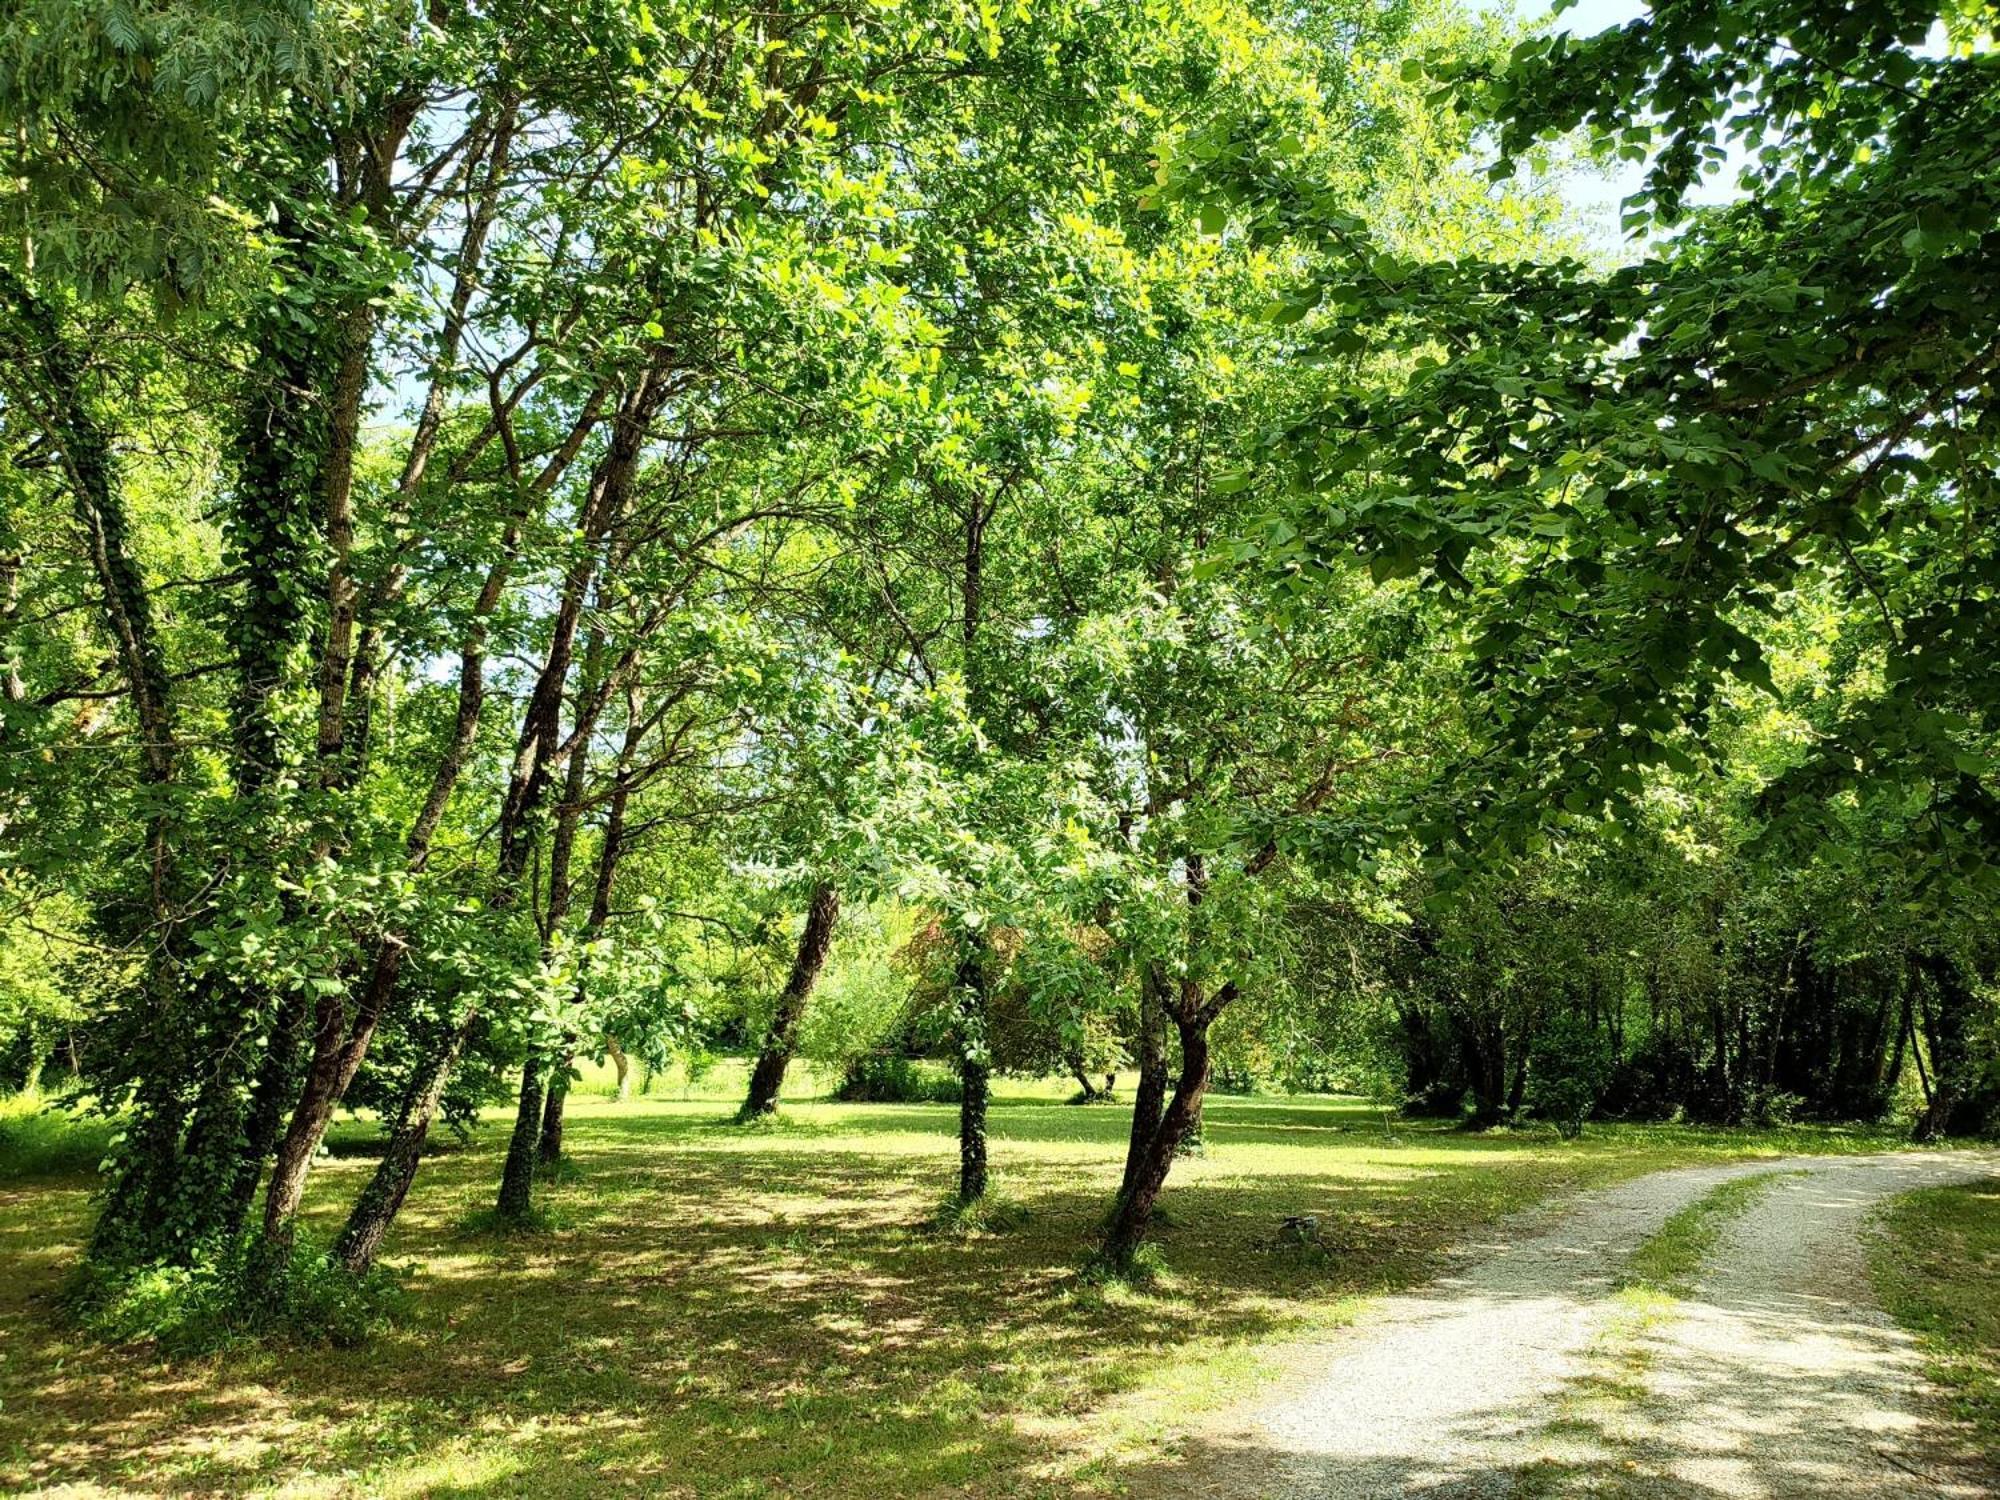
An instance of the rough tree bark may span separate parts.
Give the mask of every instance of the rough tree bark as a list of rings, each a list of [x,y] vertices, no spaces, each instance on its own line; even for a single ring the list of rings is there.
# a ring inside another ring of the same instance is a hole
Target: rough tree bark
[[[1166,981],[1157,966],[1147,962],[1141,967],[1139,1021],[1136,1046],[1138,1073],[1126,1161],[1119,1194],[1120,1200],[1129,1195],[1135,1186],[1146,1149],[1159,1127],[1168,1090],[1168,1066],[1165,1032],[1166,1020]]]
[[[969,1205],[983,1197],[989,1186],[987,1121],[990,1087],[987,1029],[988,1000],[984,945],[976,938],[965,939],[954,983],[961,1089],[959,1124],[960,1159],[958,1202]]]
[[[1198,1118],[1212,1067],[1207,1035],[1215,1017],[1237,997],[1234,982],[1224,984],[1204,1003],[1193,986],[1184,986],[1171,1014],[1181,1045],[1183,1068],[1155,1129],[1143,1146],[1128,1189],[1119,1195],[1099,1255],[1101,1262],[1119,1271],[1129,1270],[1147,1231],[1158,1198],[1183,1139]]]
[[[960,1167],[958,1185],[958,1203],[969,1205],[985,1195],[989,1182],[987,1128],[990,1081],[986,942],[983,932],[961,934],[961,950],[954,981],[954,1003],[961,1095],[959,1117]],[[987,684],[983,651],[985,531],[999,503],[971,494],[965,518],[962,588],[961,648],[967,712],[974,723],[983,727],[988,719]]]
[[[838,919],[840,895],[831,883],[821,882],[813,892],[790,974],[780,995],[760,1054],[751,1074],[748,1091],[738,1117],[747,1120],[775,1112],[782,1082],[794,1049],[798,1025],[828,955]]]

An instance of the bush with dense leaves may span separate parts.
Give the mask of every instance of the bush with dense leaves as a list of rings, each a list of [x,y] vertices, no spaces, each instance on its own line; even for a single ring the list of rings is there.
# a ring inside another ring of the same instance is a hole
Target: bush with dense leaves
[[[1526,1101],[1536,1115],[1553,1123],[1564,1140],[1577,1138],[1611,1080],[1614,1064],[1612,1048],[1604,1033],[1582,1016],[1562,1016],[1544,1026],[1536,1040],[1530,1063]]]
[[[939,1067],[897,1054],[868,1054],[850,1059],[834,1097],[843,1102],[906,1103],[959,1103],[962,1091],[959,1080]]]

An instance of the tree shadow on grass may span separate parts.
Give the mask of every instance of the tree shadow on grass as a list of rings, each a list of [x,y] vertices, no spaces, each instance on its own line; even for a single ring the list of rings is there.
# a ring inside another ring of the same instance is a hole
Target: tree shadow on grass
[[[1352,1104],[1217,1100],[1210,1108],[1211,1156],[1176,1168],[1162,1240],[1170,1273],[1150,1294],[1085,1288],[1075,1274],[1116,1185],[1124,1115],[1018,1101],[994,1109],[995,1167],[1028,1217],[1005,1235],[937,1236],[922,1229],[950,1177],[950,1107],[852,1108],[757,1133],[721,1128],[727,1105],[576,1109],[568,1140],[582,1174],[544,1193],[560,1227],[537,1237],[468,1234],[466,1215],[490,1205],[504,1139],[498,1129],[428,1163],[387,1250],[416,1297],[414,1320],[356,1351],[262,1349],[180,1366],[74,1341],[54,1319],[49,1297],[86,1231],[87,1198],[76,1188],[0,1196],[0,1321],[0,1487],[90,1483],[229,1494],[296,1479],[303,1493],[833,1495],[1076,1493],[1064,1446],[1110,1401],[1227,1348],[1297,1328],[1343,1296],[1412,1285],[1454,1235],[1518,1201],[1533,1170],[1522,1144],[1424,1132],[1419,1153],[1371,1140],[1363,1151],[1337,1127],[1371,1117]],[[314,1173],[306,1231],[327,1240],[373,1164],[337,1153]],[[1274,1249],[1276,1226],[1291,1214],[1317,1215],[1330,1253],[1310,1257]]]

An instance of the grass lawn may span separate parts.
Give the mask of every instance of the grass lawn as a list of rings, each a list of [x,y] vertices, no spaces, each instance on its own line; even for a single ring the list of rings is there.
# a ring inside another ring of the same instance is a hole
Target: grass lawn
[[[1955,1413],[1969,1425],[1976,1449],[1990,1457],[2000,1455],[2000,1179],[1979,1183],[1921,1190],[1895,1200],[1882,1215],[1883,1234],[1874,1242],[1872,1259],[1876,1284],[1887,1310],[1921,1339],[1929,1375],[1951,1395]]]
[[[253,1349],[171,1365],[146,1348],[104,1348],[63,1330],[50,1303],[87,1230],[90,1182],[57,1152],[37,1176],[0,1178],[0,1491],[362,1495],[984,1496],[1118,1493],[1120,1468],[1175,1432],[1176,1420],[1244,1390],[1260,1376],[1259,1346],[1349,1318],[1362,1298],[1420,1280],[1442,1246],[1499,1215],[1574,1189],[1691,1161],[1879,1147],[1890,1138],[1859,1131],[1596,1127],[1575,1144],[1540,1131],[1475,1135],[1383,1117],[1362,1102],[1332,1098],[1213,1098],[1206,1109],[1208,1156],[1178,1164],[1163,1201],[1166,1273],[1150,1291],[1091,1288],[1075,1276],[1121,1167],[1127,1110],[1062,1103],[1068,1084],[1003,1084],[991,1117],[995,1174],[1023,1217],[1007,1232],[940,1237],[925,1228],[956,1167],[952,1106],[835,1105],[790,1096],[779,1124],[749,1129],[727,1124],[743,1075],[727,1065],[696,1084],[670,1079],[644,1099],[572,1098],[573,1176],[541,1193],[553,1227],[510,1239],[467,1228],[490,1203],[506,1138],[492,1119],[471,1146],[429,1159],[384,1254],[415,1296],[411,1318],[362,1350]],[[329,1235],[371,1167],[371,1125],[341,1124],[306,1205],[311,1232]],[[1315,1213],[1327,1248],[1275,1246],[1281,1219]]]

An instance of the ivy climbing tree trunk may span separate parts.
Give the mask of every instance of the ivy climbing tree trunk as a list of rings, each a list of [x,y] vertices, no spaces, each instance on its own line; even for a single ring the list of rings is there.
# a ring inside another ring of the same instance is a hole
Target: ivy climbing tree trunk
[[[986,973],[984,945],[974,938],[965,942],[954,978],[955,1022],[962,1089],[959,1119],[960,1162],[957,1197],[961,1204],[972,1204],[984,1196],[989,1186],[987,1123],[990,1072],[988,1058]]]

